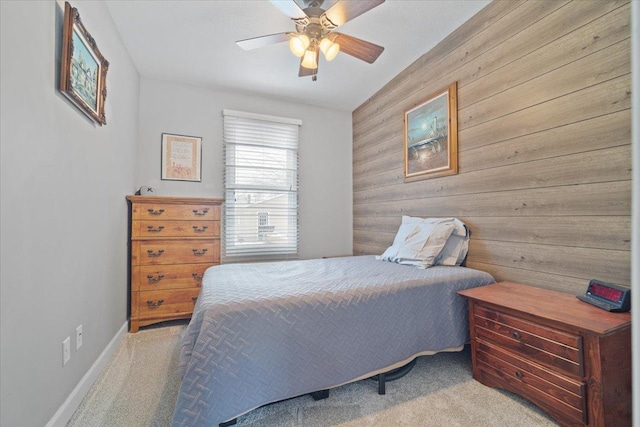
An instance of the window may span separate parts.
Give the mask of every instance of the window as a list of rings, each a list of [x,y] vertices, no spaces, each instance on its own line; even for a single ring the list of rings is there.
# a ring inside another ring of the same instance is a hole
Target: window
[[[268,226],[269,224],[269,213],[267,212],[258,212],[258,226]]]
[[[223,129],[225,168],[224,182],[225,188],[223,255],[225,262],[298,258],[298,220],[297,216],[298,202],[298,132],[301,122],[297,120],[225,110]]]

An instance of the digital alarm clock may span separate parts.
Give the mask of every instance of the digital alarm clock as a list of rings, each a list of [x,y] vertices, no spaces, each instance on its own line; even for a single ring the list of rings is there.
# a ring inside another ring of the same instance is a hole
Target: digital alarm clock
[[[576,297],[582,301],[583,301],[608,311],[615,312],[625,312],[630,310],[630,289],[592,279],[589,283],[586,292],[584,296],[580,295]]]

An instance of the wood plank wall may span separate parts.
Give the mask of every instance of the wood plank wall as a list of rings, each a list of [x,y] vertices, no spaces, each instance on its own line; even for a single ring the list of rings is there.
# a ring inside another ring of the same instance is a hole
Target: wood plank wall
[[[468,266],[489,272],[498,280],[509,280],[576,294],[583,292],[590,277],[629,286],[630,280],[631,164],[630,1],[588,0],[505,0],[492,3],[414,63],[353,112],[354,254],[380,254],[392,242],[403,215],[426,217],[459,217],[472,229]],[[457,175],[405,183],[403,179],[403,111],[454,81],[458,81],[459,171]]]

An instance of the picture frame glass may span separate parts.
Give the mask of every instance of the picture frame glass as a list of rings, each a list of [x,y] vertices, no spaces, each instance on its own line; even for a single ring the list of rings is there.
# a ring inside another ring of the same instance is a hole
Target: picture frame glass
[[[99,85],[100,64],[98,60],[88,47],[86,40],[79,32],[76,26],[73,27],[73,51],[71,61],[71,84],[72,88],[86,105],[97,113],[98,99],[97,93]]]
[[[182,135],[168,134],[162,133],[162,162],[161,180],[168,180],[191,181],[201,182],[201,144],[202,138]]]
[[[422,105],[407,113],[407,125],[408,174],[412,174],[426,170],[434,171],[449,167],[448,148],[448,98],[446,92],[439,95]]]
[[[448,175],[457,173],[457,127],[456,82],[448,87],[432,95],[415,106],[405,111],[404,120],[404,139],[405,181],[410,181]]]

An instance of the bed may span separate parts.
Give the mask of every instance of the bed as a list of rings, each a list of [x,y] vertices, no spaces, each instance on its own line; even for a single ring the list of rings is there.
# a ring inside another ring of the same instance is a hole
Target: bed
[[[425,269],[378,260],[373,255],[337,258],[253,264],[227,264],[209,268],[204,275],[202,288],[191,321],[184,334],[180,352],[179,369],[182,380],[173,419],[173,426],[216,426],[265,404],[337,386],[395,369],[422,355],[445,351],[460,351],[468,340],[467,300],[457,295],[456,291],[493,283],[494,279],[487,273],[459,266],[435,266]]]

